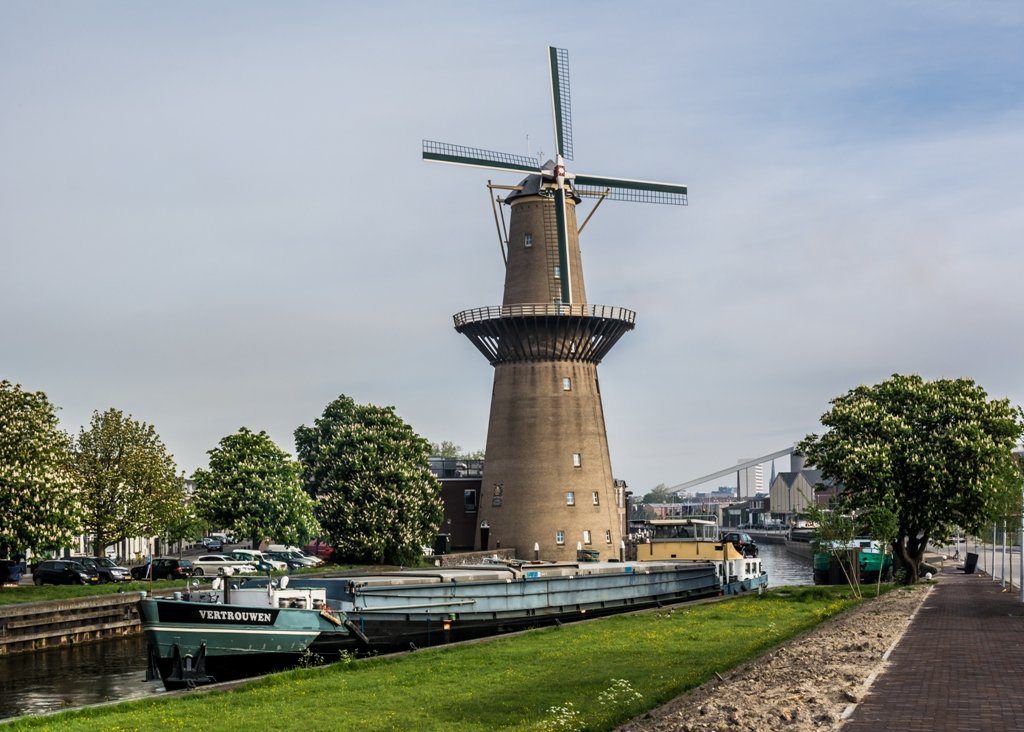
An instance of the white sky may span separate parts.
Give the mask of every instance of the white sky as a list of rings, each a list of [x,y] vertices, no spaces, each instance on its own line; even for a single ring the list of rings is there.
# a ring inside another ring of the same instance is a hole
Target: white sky
[[[0,377],[49,394],[70,433],[88,424],[93,411],[115,407],[154,425],[183,471],[192,473],[221,438],[243,426],[267,430],[282,448],[294,452],[293,433],[342,392],[361,402],[390,405],[423,436],[477,450],[484,446],[493,369],[451,325],[455,311],[500,303],[503,272],[485,181],[517,183],[517,176],[424,163],[419,150],[423,138],[527,155],[553,149],[546,55],[549,44],[569,49],[576,157],[571,169],[593,174],[687,183],[690,207],[606,202],[582,234],[589,301],[637,310],[637,325],[599,367],[614,470],[639,495],[660,483],[672,485],[793,444],[818,425],[831,397],[898,372],[975,379],[993,396],[1024,403],[1024,253],[1024,5],[1011,2],[570,2],[537,4],[446,2],[0,2]]]

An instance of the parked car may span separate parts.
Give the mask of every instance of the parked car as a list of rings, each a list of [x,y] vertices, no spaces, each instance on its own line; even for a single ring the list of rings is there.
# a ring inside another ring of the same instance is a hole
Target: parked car
[[[270,569],[277,571],[285,571],[289,568],[286,562],[272,558],[259,551],[250,549],[237,549],[231,552],[231,557],[239,561],[246,561],[255,564],[261,572]],[[263,566],[259,566],[262,561]]]
[[[333,556],[334,548],[321,540],[316,540],[306,545],[303,550],[307,555],[321,558],[328,560]]]
[[[324,559],[320,557],[306,553],[297,547],[277,544],[271,544],[266,551],[269,553],[283,553],[288,555],[303,562],[309,566],[320,566],[326,563]]]
[[[265,556],[276,561],[285,562],[288,570],[300,569],[311,565],[305,563],[297,558],[292,557],[287,554],[288,553],[270,551],[265,552]]]
[[[318,557],[310,557],[297,550],[271,550],[265,553],[276,559],[289,563],[289,567],[293,563],[301,567],[316,567],[324,564],[324,561]]]
[[[76,561],[64,559],[65,560],[46,560],[38,564],[33,571],[33,581],[35,585],[40,586],[46,584],[75,584],[92,585],[99,584],[100,580],[99,573],[93,568],[88,567]]]
[[[201,542],[207,551],[216,552],[222,552],[225,546],[223,538],[218,537],[209,536],[203,538]]]
[[[193,576],[211,575],[230,576],[236,574],[253,574],[258,570],[253,564],[237,560],[230,556],[218,554],[200,556],[193,560]]]
[[[724,532],[722,536],[722,541],[731,543],[745,556],[750,557],[754,557],[758,556],[758,547],[750,535],[743,532],[729,531],[731,532]]]
[[[100,583],[119,582],[126,582],[132,580],[130,569],[120,566],[112,560],[106,557],[99,558],[83,556],[71,556],[71,560],[77,561],[87,567],[91,567],[99,573]]]
[[[193,572],[193,565],[191,560],[171,558],[156,558],[150,563],[135,567],[130,570],[132,578],[137,580],[150,579],[154,580],[167,579],[178,579],[191,576]]]

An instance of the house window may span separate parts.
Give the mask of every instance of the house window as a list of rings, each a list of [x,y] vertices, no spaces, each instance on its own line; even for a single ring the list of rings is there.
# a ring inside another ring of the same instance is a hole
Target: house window
[[[575,496],[573,491],[566,491],[566,505],[571,506],[575,505]]]
[[[475,490],[469,489],[464,489],[464,510],[468,512],[477,512],[477,494]]]
[[[583,530],[583,542],[585,545],[589,545],[592,543],[591,538],[591,530]]]
[[[581,467],[581,453],[573,453],[572,458],[574,468],[575,467]]]
[[[559,545],[565,545],[565,530],[556,530],[556,543]]]
[[[600,505],[600,496],[599,491],[592,491],[592,505],[596,506]]]
[[[562,382],[562,387],[564,391],[571,391],[572,387],[572,381],[570,377],[563,377]]]
[[[606,529],[605,532],[605,540],[607,544],[611,544],[612,542],[612,534],[610,529]]]
[[[524,243],[525,247],[528,248],[532,247],[533,243],[533,238],[532,233],[525,234]]]

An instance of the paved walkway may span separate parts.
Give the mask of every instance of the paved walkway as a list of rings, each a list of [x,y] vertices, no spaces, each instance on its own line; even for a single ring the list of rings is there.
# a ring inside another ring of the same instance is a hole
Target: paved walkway
[[[1003,589],[986,574],[965,574],[947,564],[936,585],[891,654],[885,671],[876,678],[843,727],[843,732],[876,732],[883,730],[906,732],[997,732],[1005,730],[1024,730],[1024,604],[1017,589]]]

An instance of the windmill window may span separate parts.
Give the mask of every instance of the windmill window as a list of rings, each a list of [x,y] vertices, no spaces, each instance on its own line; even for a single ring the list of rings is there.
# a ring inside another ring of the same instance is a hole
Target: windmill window
[[[571,391],[572,387],[572,381],[570,377],[563,377],[562,382],[562,387],[564,391]]]
[[[605,532],[605,540],[607,544],[611,544],[612,542],[612,534],[610,529],[606,529]]]
[[[565,530],[556,530],[556,543],[559,545],[565,545]]]
[[[572,457],[573,467],[581,467],[581,453],[573,453]]]
[[[524,239],[524,244],[527,249],[533,246],[533,237],[531,233],[526,233]]]
[[[566,505],[571,506],[575,506],[575,495],[573,491],[566,491]]]
[[[556,279],[560,279],[560,266],[554,266],[553,269],[553,278]]]
[[[591,530],[583,530],[583,542],[585,545],[589,545],[592,543],[591,538]]]
[[[592,504],[596,506],[600,505],[600,495],[599,491],[592,491]]]

